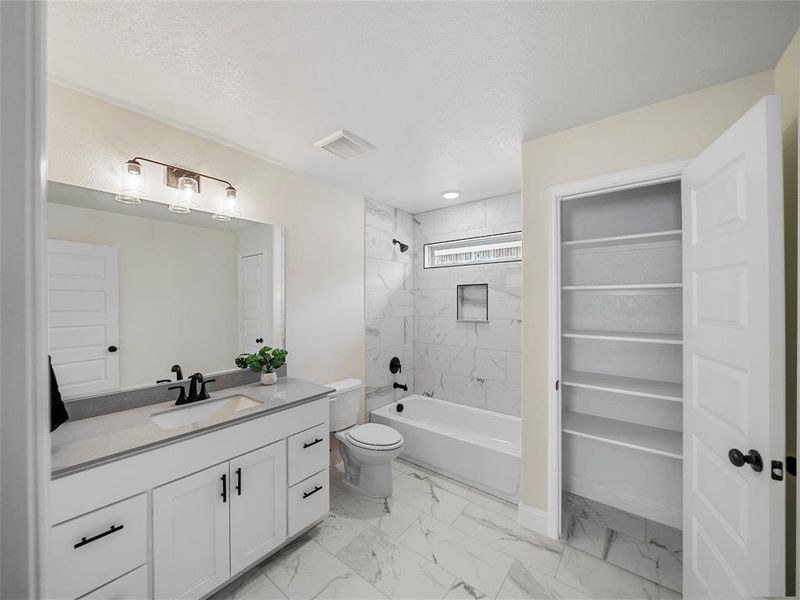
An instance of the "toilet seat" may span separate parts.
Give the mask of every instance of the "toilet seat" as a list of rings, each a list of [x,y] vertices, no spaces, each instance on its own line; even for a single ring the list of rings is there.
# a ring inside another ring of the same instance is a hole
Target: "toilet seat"
[[[395,450],[403,445],[404,441],[402,435],[396,430],[388,426],[374,423],[367,423],[365,424],[356,426],[347,431],[346,436],[348,441],[357,447],[370,450],[383,451]]]

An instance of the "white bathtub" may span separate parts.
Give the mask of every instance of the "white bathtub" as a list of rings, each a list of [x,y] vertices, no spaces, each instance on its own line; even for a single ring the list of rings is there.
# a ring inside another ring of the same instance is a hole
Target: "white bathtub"
[[[417,395],[409,395],[397,403],[392,403],[370,412],[370,421],[392,426],[403,435],[405,442],[401,456],[409,461],[431,469],[510,501],[518,502],[520,495],[521,465],[521,418]],[[397,412],[398,403],[403,405],[403,412]]]

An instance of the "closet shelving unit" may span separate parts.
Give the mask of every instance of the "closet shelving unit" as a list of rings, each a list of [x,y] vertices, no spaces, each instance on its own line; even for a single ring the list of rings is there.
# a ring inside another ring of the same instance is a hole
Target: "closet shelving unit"
[[[562,199],[560,209],[560,319],[562,435],[562,489],[677,527],[681,526],[682,480],[682,287],[680,181],[670,181],[630,189]]]

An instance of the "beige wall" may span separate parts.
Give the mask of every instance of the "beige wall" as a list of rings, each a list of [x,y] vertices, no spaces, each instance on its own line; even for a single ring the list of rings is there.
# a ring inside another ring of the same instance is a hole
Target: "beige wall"
[[[364,378],[364,197],[333,187],[274,164],[59,85],[48,84],[47,135],[49,180],[111,192],[118,191],[121,169],[125,161],[138,154],[217,176],[233,181],[242,197],[242,217],[286,226],[286,328],[289,372],[294,376],[322,383],[345,377]],[[175,190],[165,190],[156,177],[150,177],[146,198],[169,203]]]
[[[53,239],[113,246],[118,249],[120,377],[121,389],[154,384],[157,379],[171,379],[170,366],[177,362],[193,372],[213,373],[233,368],[233,357],[239,352],[237,310],[238,305],[236,236],[233,232],[58,204],[48,203],[48,238]]]
[[[798,99],[800,92],[800,32],[797,32],[774,69],[774,92],[781,96],[783,139],[785,243],[786,277],[786,406],[787,410],[786,455],[796,456],[797,432],[796,416],[797,384],[797,217],[798,182]],[[796,528],[796,477],[787,475],[786,485],[787,499],[787,570],[787,596],[793,595],[795,588],[795,537],[790,534]]]
[[[699,153],[763,96],[773,92],[773,72],[767,71],[527,142],[522,145],[523,234],[524,238],[523,285],[523,503],[541,510],[547,510],[548,389],[552,382],[548,381],[548,257],[550,242],[549,188],[554,185],[678,159],[690,159]]]

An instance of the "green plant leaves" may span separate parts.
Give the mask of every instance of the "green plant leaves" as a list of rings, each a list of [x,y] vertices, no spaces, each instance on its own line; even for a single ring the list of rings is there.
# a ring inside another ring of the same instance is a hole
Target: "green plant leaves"
[[[266,372],[271,372],[279,368],[285,364],[286,358],[288,353],[285,349],[277,348],[272,348],[268,346],[264,346],[256,354],[249,354],[245,353],[241,354],[235,358],[235,362],[236,366],[243,369],[248,368],[252,371],[257,373]]]

